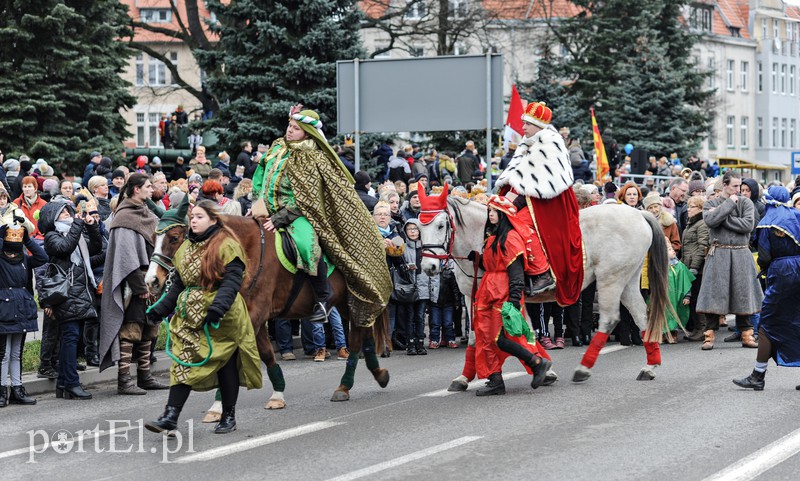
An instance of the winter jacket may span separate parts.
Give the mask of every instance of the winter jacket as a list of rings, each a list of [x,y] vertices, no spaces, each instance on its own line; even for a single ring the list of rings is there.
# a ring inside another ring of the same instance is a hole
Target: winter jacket
[[[431,300],[435,301],[439,298],[440,285],[439,276],[429,277],[421,268],[422,255],[421,240],[411,241],[406,238],[406,244],[404,256],[405,263],[408,265],[415,265],[416,269],[409,271],[409,278],[412,283],[416,284],[419,298],[419,300]],[[415,225],[419,228],[420,224],[418,219],[409,219],[404,225],[402,230],[405,234],[406,227],[411,224]]]
[[[577,166],[573,165],[572,167],[573,175],[574,180],[582,180],[586,183],[591,183],[594,177],[589,165],[588,161],[584,160]]]
[[[38,330],[38,323],[37,306],[32,294],[28,289],[28,280],[32,269],[47,263],[48,258],[43,249],[33,240],[29,239],[25,246],[33,255],[24,254],[18,262],[11,262],[0,253],[0,313],[0,335],[30,332]],[[3,242],[0,238],[0,251],[2,251]]]
[[[69,295],[69,300],[53,307],[54,317],[58,322],[74,321],[98,316],[94,305],[96,289],[92,286],[83,263],[77,265],[72,263],[70,258],[73,251],[79,248],[79,236],[84,236],[88,247],[89,255],[93,256],[102,253],[102,237],[97,224],[87,225],[79,218],[75,218],[69,232],[65,235],[56,231],[55,222],[58,215],[63,207],[63,203],[50,203],[43,209],[40,218],[41,226],[45,233],[44,248],[50,259],[50,263],[58,265],[67,275],[70,280]]]
[[[473,153],[469,151],[465,151],[456,160],[458,178],[463,185],[472,181],[473,172],[480,170],[480,159]]]
[[[355,189],[359,197],[366,206],[370,213],[374,208],[378,201],[379,200],[369,194],[366,186],[355,185]]]
[[[31,205],[25,200],[24,195],[20,195],[14,202],[22,211],[25,216],[34,226],[34,231],[31,237],[38,240],[43,239],[43,234],[38,227],[37,217],[39,217],[39,211],[48,203],[37,194],[36,200]]]
[[[683,233],[682,244],[682,261],[689,269],[693,269],[700,273],[705,263],[705,259],[709,246],[709,233],[708,228],[703,220],[703,215],[701,213],[689,218],[686,228]]]
[[[669,240],[676,253],[681,250],[681,242],[677,224],[675,217],[663,210],[658,219],[659,223],[661,226],[664,234]]]

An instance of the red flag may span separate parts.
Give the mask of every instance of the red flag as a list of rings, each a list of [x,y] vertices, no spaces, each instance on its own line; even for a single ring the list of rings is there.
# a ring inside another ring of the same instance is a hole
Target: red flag
[[[524,114],[524,110],[521,98],[515,85],[513,85],[506,125],[511,127],[511,129],[518,133],[520,136],[524,136],[522,116]]]
[[[602,181],[607,174],[608,174],[610,169],[601,135],[595,116],[594,109],[590,108],[592,123],[594,145],[596,156],[597,179]]]

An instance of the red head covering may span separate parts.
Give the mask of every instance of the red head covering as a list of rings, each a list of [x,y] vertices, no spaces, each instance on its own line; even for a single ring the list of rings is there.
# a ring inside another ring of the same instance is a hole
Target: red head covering
[[[447,208],[447,197],[449,188],[444,189],[441,194],[433,196],[427,196],[424,188],[417,191],[420,202],[420,209],[419,220],[422,225],[425,225],[429,223],[441,212],[445,211]]]

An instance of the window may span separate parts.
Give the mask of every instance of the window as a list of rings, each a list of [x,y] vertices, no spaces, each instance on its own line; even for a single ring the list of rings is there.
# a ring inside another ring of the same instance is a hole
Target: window
[[[450,18],[463,18],[467,16],[468,12],[468,0],[450,0],[448,3],[448,9],[449,7],[448,16]]]
[[[771,80],[771,89],[772,93],[777,93],[778,91],[778,83],[777,79],[778,65],[777,63],[773,63],[772,65]]]
[[[746,92],[749,88],[748,84],[749,78],[748,80],[749,72],[749,62],[743,60],[740,64],[740,87],[741,91]]]
[[[786,148],[787,146],[787,122],[788,122],[786,118],[781,119],[781,148]]]
[[[170,23],[172,20],[172,13],[171,9],[167,8],[146,8],[140,9],[140,20],[145,23]]]
[[[796,42],[798,41],[798,24],[796,23],[792,23],[792,30],[791,41]]]
[[[773,117],[772,121],[771,130],[771,145],[773,148],[777,147],[778,141],[778,119],[777,117]]]
[[[780,90],[781,94],[786,94],[786,77],[787,65],[782,63],[781,67],[780,80],[780,84],[781,88]]]
[[[790,65],[789,70],[789,81],[788,79],[789,94],[793,96],[795,95],[795,82],[796,66],[794,65]]]
[[[460,42],[455,44],[453,54],[456,55],[467,55],[469,51],[469,48],[463,43]]]
[[[791,41],[792,37],[792,23],[785,21],[785,26],[786,34],[785,41],[787,42]]]
[[[734,90],[734,76],[735,60],[727,60],[726,79],[726,90],[730,91]]]
[[[796,145],[796,128],[797,126],[796,119],[792,118],[794,119],[790,119],[790,125],[789,136],[790,148],[794,149]]]
[[[763,148],[763,118],[759,117],[757,119],[757,147],[761,148],[762,146]]]
[[[778,37],[779,39],[779,22],[777,19],[773,19],[773,38],[777,39]]]
[[[749,117],[743,116],[740,121],[740,148],[744,149],[749,147],[749,139],[748,141],[749,133]]]
[[[137,134],[136,139],[136,143],[137,147],[144,147],[146,143],[146,139],[145,134],[146,130],[145,121],[145,113],[136,113]]]
[[[143,54],[139,53],[135,58],[135,85],[140,86],[144,85],[144,61]]]
[[[766,39],[767,37],[768,30],[767,23],[767,18],[762,18],[761,21],[761,35],[762,39]]]
[[[148,84],[151,86],[161,86],[166,85],[166,66],[160,61],[152,57],[149,57],[148,62]]]
[[[427,11],[426,5],[424,1],[419,1],[408,5],[405,15],[405,18],[410,19],[420,19],[426,15]]]
[[[715,85],[716,68],[715,65],[715,57],[709,57],[707,62],[708,66],[708,71],[711,73],[708,77],[708,88],[714,89]]]
[[[424,56],[424,47],[418,46],[414,46],[412,47],[411,48],[411,52],[410,52],[412,57],[420,57]]]
[[[731,148],[735,147],[735,137],[734,132],[735,116],[728,116],[727,119],[726,126],[727,148]]]
[[[387,50],[373,57],[374,58],[390,58],[391,54],[390,50]],[[387,42],[383,42],[385,43],[376,44],[375,47],[375,51],[377,51],[385,49],[389,47],[389,43]]]
[[[762,64],[761,62],[757,62],[757,92],[760,93],[763,91],[763,69]]]
[[[148,113],[148,122],[149,144],[150,147],[154,147],[159,146],[160,137],[159,132],[159,113]]]

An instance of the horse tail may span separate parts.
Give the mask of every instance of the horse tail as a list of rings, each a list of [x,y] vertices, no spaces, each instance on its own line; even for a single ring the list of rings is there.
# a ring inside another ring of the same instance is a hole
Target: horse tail
[[[655,217],[648,213],[642,213],[652,232],[652,242],[649,250],[648,277],[650,294],[645,341],[654,342],[659,342],[667,324],[665,312],[668,309],[673,309],[668,298],[668,275],[669,261],[666,243],[662,229]]]
[[[387,305],[379,315],[372,328],[372,333],[375,343],[376,353],[381,354],[387,346],[391,346],[390,340],[390,328],[389,309]]]

